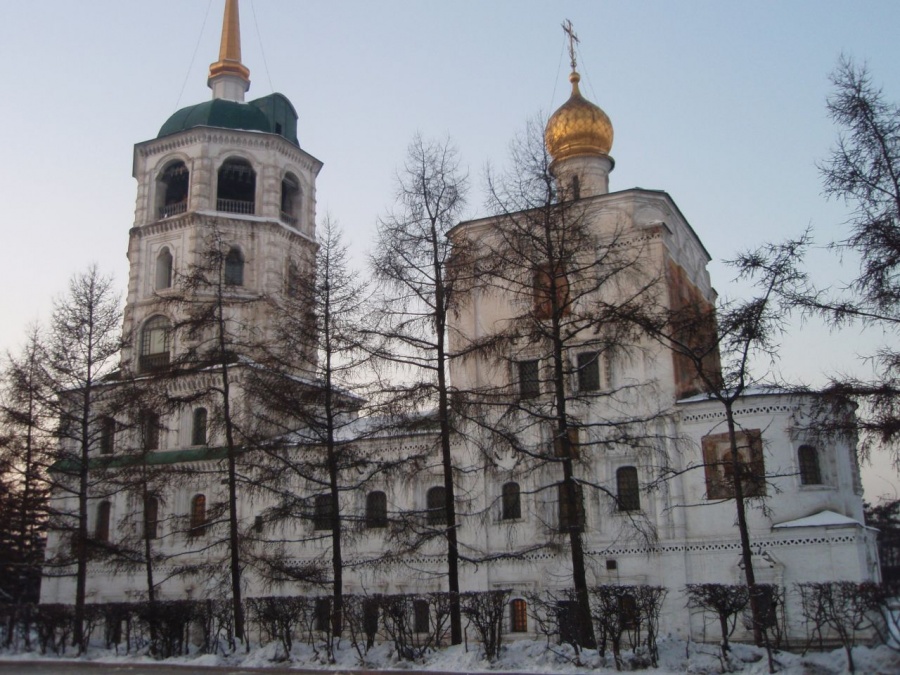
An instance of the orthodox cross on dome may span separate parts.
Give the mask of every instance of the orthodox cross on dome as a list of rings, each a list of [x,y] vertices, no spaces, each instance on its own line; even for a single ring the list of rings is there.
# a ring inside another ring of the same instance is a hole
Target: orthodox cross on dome
[[[574,30],[572,22],[568,19],[562,24],[563,31],[568,35],[569,45],[569,51],[571,67],[573,72],[576,70],[576,62],[575,45],[580,42]]]

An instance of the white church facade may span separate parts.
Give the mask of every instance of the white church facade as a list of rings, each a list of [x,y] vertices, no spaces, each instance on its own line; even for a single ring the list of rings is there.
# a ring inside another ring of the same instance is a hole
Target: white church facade
[[[129,338],[121,362],[147,381],[167,371],[192,344],[170,299],[177,291],[175,280],[194,264],[211,233],[224,243],[224,278],[230,298],[226,319],[253,328],[253,341],[266,340],[297,277],[313,270],[316,248],[316,177],[323,164],[299,146],[296,113],[288,98],[276,93],[246,103],[250,74],[241,62],[237,2],[228,0],[219,61],[209,69],[212,100],[177,111],[154,138],[135,145],[133,174],[138,184],[135,217],[127,248],[130,267],[123,331]],[[585,438],[627,409],[652,414],[653,440],[581,455],[576,476],[585,485],[582,527],[588,584],[651,584],[669,588],[661,618],[661,632],[699,640],[706,637],[703,620],[685,609],[684,585],[698,583],[744,583],[740,544],[723,456],[728,450],[723,406],[697,392],[689,367],[658,343],[642,336],[634,358],[596,357],[596,350],[570,348],[571,386],[587,394],[572,413],[585,421]],[[855,448],[848,440],[813,438],[815,401],[807,397],[754,389],[737,401],[733,410],[751,456],[746,461],[763,467],[768,481],[748,503],[748,524],[757,581],[789,588],[801,581],[879,581],[874,532],[863,524],[862,488]],[[578,73],[572,72],[573,95],[549,121],[545,137],[556,177],[597,238],[618,236],[622,247],[640,251],[642,268],[659,280],[661,298],[712,307],[716,297],[707,269],[709,254],[671,197],[666,192],[636,188],[610,192],[612,126],[605,114],[578,93]],[[513,602],[543,590],[562,590],[571,586],[571,560],[564,542],[540,546],[563,517],[552,486],[554,466],[520,472],[514,455],[497,450],[492,466],[460,478],[459,539],[464,548],[460,590],[511,589]],[[153,502],[154,540],[167,559],[157,575],[160,599],[203,598],[219,591],[174,571],[207,554],[196,544],[206,509],[225,500],[220,431],[210,423],[216,401],[191,396],[191,388],[207,374],[196,372],[171,381],[184,405],[158,421],[151,443],[152,466],[194,469],[190,480],[172,480],[169,493]],[[361,529],[343,552],[346,560],[363,559],[389,545],[367,509],[429,511],[429,490],[443,483],[440,473],[425,471],[343,494],[341,510],[357,514]],[[365,594],[445,591],[446,547],[437,539],[389,567],[347,566],[344,591]],[[455,363],[450,376],[459,390],[505,385],[511,396],[538,399],[547,392],[532,389],[531,370],[547,366],[526,355],[500,361],[477,357]],[[515,306],[499,288],[472,287],[454,315],[451,341],[472,343],[516,318]],[[139,567],[128,571],[99,560],[88,566],[88,602],[126,601],[144,598],[146,582]],[[114,543],[124,515],[139,508],[131,494],[99,490],[89,507],[89,531]],[[453,244],[496,246],[496,217],[460,223],[450,234]],[[381,434],[360,443],[371,453],[430,445],[429,431],[418,436]],[[263,532],[264,499],[247,497],[236,504],[242,532]],[[69,576],[47,576],[42,582],[41,602],[73,602],[75,581]],[[473,466],[483,449],[477,429],[459,436],[452,450],[462,465]],[[329,540],[307,536],[292,554],[297,567],[327,555]],[[244,597],[272,594],[272,588],[247,569]],[[112,454],[136,432],[113,428],[108,443],[95,454]],[[278,585],[278,593],[327,595],[327,585]],[[48,555],[67,544],[62,534],[50,533]],[[317,357],[311,353],[297,377],[311,377]],[[240,368],[235,368],[233,397],[242,397]],[[315,531],[313,520],[296,523],[297,531]],[[190,532],[178,531],[173,514],[182,516]],[[534,626],[510,625],[506,629],[532,634]],[[787,606],[788,620],[800,621],[797,606]],[[548,442],[537,429],[531,437],[535,445]],[[656,483],[663,465],[668,479]],[[270,302],[249,302],[264,294]]]

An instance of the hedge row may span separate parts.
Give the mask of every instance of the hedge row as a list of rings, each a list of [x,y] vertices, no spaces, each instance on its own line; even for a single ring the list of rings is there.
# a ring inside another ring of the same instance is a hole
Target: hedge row
[[[488,660],[497,659],[504,634],[513,629],[546,636],[548,645],[559,643],[596,647],[602,657],[610,649],[617,667],[623,668],[623,648],[633,651],[629,667],[656,665],[660,609],[668,591],[662,587],[642,585],[604,585],[590,589],[590,617],[584,617],[572,591],[534,593],[512,600],[509,589],[460,594],[460,606],[468,622],[467,634],[473,636]],[[251,598],[245,602],[250,636],[261,644],[278,644],[278,658],[289,659],[295,640],[311,646],[324,661],[333,661],[338,639],[347,638],[365,664],[367,651],[379,642],[391,644],[398,658],[415,661],[447,642],[451,595],[446,593],[390,595],[345,595],[342,616],[333,616],[330,597],[282,596]],[[178,600],[172,601],[88,604],[85,611],[85,642],[124,652],[149,654],[159,659],[191,653],[231,653],[236,649],[231,602],[222,600]],[[795,585],[811,645],[815,641],[837,641],[849,649],[860,636],[884,635],[883,609],[890,593],[879,585],[844,582]],[[72,639],[75,607],[61,604],[33,605],[0,605],[0,639],[7,649],[63,654]],[[750,631],[753,627],[748,618],[751,594],[745,585],[700,584],[684,588],[687,608],[702,612],[721,628],[723,656],[727,658],[728,640],[741,618]],[[758,585],[756,596],[766,645],[778,646],[783,634],[785,590],[778,586]],[[594,644],[585,626],[593,626]],[[339,636],[333,636],[333,626],[339,626]]]

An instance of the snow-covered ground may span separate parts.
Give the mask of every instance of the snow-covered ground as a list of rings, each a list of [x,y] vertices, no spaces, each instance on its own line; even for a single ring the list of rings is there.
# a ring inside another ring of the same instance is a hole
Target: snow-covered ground
[[[428,655],[421,664],[398,660],[390,644],[377,645],[361,660],[356,650],[344,640],[335,652],[335,663],[328,664],[324,654],[304,645],[295,645],[289,660],[284,658],[283,648],[275,644],[254,648],[248,653],[229,655],[200,655],[171,658],[166,663],[194,666],[268,667],[346,671],[356,669],[422,670],[467,673],[495,672],[512,673],[616,673],[611,652],[602,658],[594,651],[584,651],[578,657],[569,646],[547,645],[546,641],[519,640],[505,643],[501,658],[491,665],[482,659],[478,647],[473,645],[444,648]],[[662,639],[659,644],[659,668],[647,668],[648,673],[659,675],[681,673],[709,674],[727,672],[717,645],[689,643],[679,640]],[[775,654],[777,672],[793,675],[809,675],[847,672],[846,654],[839,649],[831,652],[810,652],[805,655],[783,651]],[[857,673],[892,675],[900,674],[900,653],[885,646],[875,648],[857,647],[854,652]],[[765,650],[738,644],[733,646],[727,669],[751,675],[769,673]],[[159,663],[146,656],[117,654],[113,651],[93,648],[80,660],[101,663]],[[22,654],[0,653],[0,661],[23,660],[44,660],[52,657],[32,652]],[[628,652],[625,656],[625,669],[631,670],[636,664],[636,656]]]

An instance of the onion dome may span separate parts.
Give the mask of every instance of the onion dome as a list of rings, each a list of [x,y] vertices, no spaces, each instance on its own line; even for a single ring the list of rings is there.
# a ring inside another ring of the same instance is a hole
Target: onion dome
[[[572,85],[572,92],[568,101],[555,111],[548,121],[545,130],[545,145],[554,162],[577,156],[590,155],[609,155],[613,141],[613,129],[610,119],[602,109],[585,99],[581,94],[579,88],[580,75],[574,69],[569,78]]]

